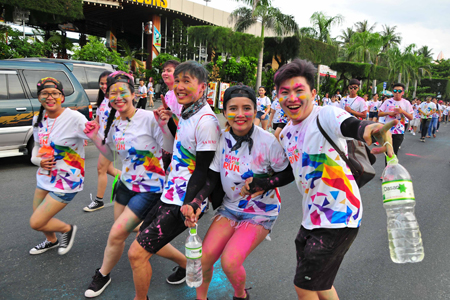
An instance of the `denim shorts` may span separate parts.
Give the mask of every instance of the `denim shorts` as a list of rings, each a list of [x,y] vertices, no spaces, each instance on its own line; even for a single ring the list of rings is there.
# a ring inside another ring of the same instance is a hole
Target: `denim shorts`
[[[120,181],[117,189],[116,196],[116,202],[124,206],[128,206],[133,213],[141,220],[145,219],[146,215],[157,202],[161,198],[161,193],[145,192],[135,192],[130,190]]]
[[[48,195],[49,195],[55,200],[62,203],[66,204],[70,203],[72,199],[76,196],[78,192],[72,193],[59,192],[49,191]],[[36,187],[42,190],[46,191],[48,191],[38,186]]]
[[[264,226],[263,227],[268,230],[271,231],[273,227],[278,216],[269,216],[253,214],[248,213],[244,212],[240,212],[229,209],[222,205],[217,210],[214,217],[218,216],[226,218],[230,220],[233,227],[238,228],[245,224],[251,224]]]
[[[267,113],[265,118],[263,119],[262,119],[262,115],[263,116],[265,112],[258,111],[256,117],[257,118],[261,120],[270,120],[269,119],[269,114]]]

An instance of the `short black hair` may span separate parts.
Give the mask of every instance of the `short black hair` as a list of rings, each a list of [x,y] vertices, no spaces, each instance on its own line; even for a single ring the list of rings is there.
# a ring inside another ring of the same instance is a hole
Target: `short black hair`
[[[208,76],[208,72],[202,65],[195,61],[190,60],[192,61],[187,61],[182,63],[177,66],[174,72],[174,77],[177,77],[179,74],[184,73],[188,74],[196,78],[199,82],[199,83],[203,82],[206,83],[207,81]]]
[[[277,93],[279,92],[279,88],[282,82],[294,77],[305,77],[307,82],[310,87],[311,91],[314,89],[314,77],[317,71],[317,70],[311,62],[306,60],[302,60],[297,58],[292,61],[291,63],[284,65],[278,70],[274,76],[274,82],[277,87]]]
[[[394,83],[393,86],[393,88],[398,87],[402,87],[402,88],[404,92],[406,88],[404,84],[400,83]]]
[[[170,60],[166,61],[163,65],[163,69],[170,65],[172,65],[175,69],[180,63],[181,62],[174,60]]]
[[[373,97],[379,94],[375,93],[371,96]]]

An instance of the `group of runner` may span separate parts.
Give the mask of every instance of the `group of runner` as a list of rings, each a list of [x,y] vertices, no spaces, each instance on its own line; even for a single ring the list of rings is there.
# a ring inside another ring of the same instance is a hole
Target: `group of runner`
[[[149,259],[155,254],[174,261],[178,266],[166,281],[173,284],[183,283],[186,275],[186,257],[169,243],[187,228],[195,225],[204,212],[209,199],[216,210],[214,218],[204,238],[202,259],[203,283],[197,290],[196,299],[206,299],[213,274],[213,265],[220,257],[223,270],[234,289],[233,300],[250,299],[246,286],[246,273],[243,262],[271,231],[281,210],[280,187],[295,180],[302,199],[303,215],[302,224],[295,242],[297,253],[297,265],[294,285],[299,299],[338,299],[333,283],[341,262],[356,236],[362,219],[362,204],[358,186],[346,164],[319,131],[317,123],[319,118],[322,127],[341,149],[346,149],[346,139],[353,138],[371,144],[374,137],[381,145],[371,151],[376,154],[386,152],[392,157],[397,145],[391,128],[402,128],[402,118],[398,121],[398,113],[409,118],[409,106],[392,107],[387,101],[380,107],[380,112],[386,110],[386,125],[364,119],[365,100],[355,96],[360,84],[356,79],[350,81],[350,95],[340,101],[341,108],[331,104],[324,107],[314,105],[316,93],[314,86],[315,67],[308,61],[298,59],[280,68],[275,75],[274,101],[267,103],[264,86],[260,88],[257,95],[250,87],[239,85],[228,88],[224,95],[224,115],[228,123],[222,131],[216,116],[206,101],[207,71],[197,62],[166,61],[161,75],[169,90],[162,99],[163,105],[152,112],[135,108],[134,77],[120,71],[100,75],[99,106],[96,120],[90,121],[80,114],[62,106],[65,94],[61,82],[51,77],[41,79],[37,84],[40,113],[33,120],[35,145],[31,161],[39,167],[30,225],[33,229],[44,233],[46,240],[30,250],[30,254],[39,254],[58,247],[59,254],[66,254],[73,246],[77,227],[56,219],[55,215],[67,205],[84,186],[84,141],[89,138],[100,151],[98,169],[100,193],[85,210],[92,211],[101,206],[106,174],[119,177],[115,187],[114,218],[106,246],[101,267],[96,270],[85,297],[99,296],[111,282],[111,272],[123,253],[126,237],[139,226],[139,233],[127,253],[133,273],[136,300],[146,299],[152,275],[152,269]],[[264,129],[270,111],[276,137]],[[115,169],[111,164],[117,157],[122,161],[122,170]],[[404,87],[395,85],[399,95],[403,95]],[[54,232],[62,233],[59,241]],[[168,159],[171,166],[164,166]]]

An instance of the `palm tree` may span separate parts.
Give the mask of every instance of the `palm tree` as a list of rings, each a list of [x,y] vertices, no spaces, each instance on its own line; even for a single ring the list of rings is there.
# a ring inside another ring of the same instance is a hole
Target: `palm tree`
[[[405,48],[403,52],[397,47],[390,48],[387,52],[388,61],[390,70],[390,74],[389,76],[392,81],[395,81],[396,76],[398,75],[398,82],[402,82],[402,77],[404,82],[408,83],[411,79],[411,76],[413,72],[412,62],[414,59],[414,55],[413,51],[415,47],[415,44],[410,44]]]
[[[375,23],[371,26],[370,27],[367,20],[363,20],[365,21],[356,22],[355,24],[356,28],[356,32],[361,32],[359,33],[366,32],[372,33],[375,28],[377,24],[378,23]]]
[[[422,77],[428,75],[431,79],[431,66],[430,66],[432,58],[431,57],[427,57],[422,54],[419,54],[420,50],[420,48],[411,58],[411,67],[412,73],[411,71],[412,78],[414,81],[414,86],[413,99],[416,95],[417,85],[421,81]]]
[[[350,53],[349,48],[351,44],[352,38],[355,32],[354,32],[352,27],[348,27],[344,30],[343,28],[341,31],[341,35],[337,36],[337,38],[341,40],[339,49],[340,53],[340,57],[344,57],[344,60],[348,61],[352,60],[351,59],[354,55],[355,54],[351,52]]]
[[[311,27],[303,27],[299,29],[299,33],[301,37],[306,37],[314,39],[318,39],[318,35],[315,29]]]
[[[372,62],[376,56],[377,56],[382,45],[382,41],[381,37],[379,33],[371,33],[367,31],[363,32],[356,32],[352,37],[351,41],[351,45],[348,50],[356,55],[359,62],[366,63]]]
[[[136,57],[140,55],[148,55],[143,49],[133,50],[132,51],[126,40],[120,40],[118,41],[118,45],[123,51],[123,58],[125,61],[130,67],[131,69],[133,62],[138,66],[138,67],[143,68],[144,66],[143,62],[137,58]]]
[[[429,49],[429,47],[427,46],[423,46],[418,50],[418,54],[424,56],[426,58],[430,58],[431,60],[434,54],[433,52],[432,54],[432,50],[434,49]]]
[[[229,19],[231,22],[236,21],[234,28],[237,31],[242,32],[246,30],[255,23],[259,21],[261,22],[261,50],[258,59],[258,65],[256,87],[261,85],[264,42],[264,33],[265,29],[272,29],[278,37],[282,37],[293,32],[298,32],[299,28],[292,15],[284,15],[278,8],[272,7],[269,0],[244,0],[246,4],[253,3],[253,10],[246,7],[242,7],[238,8],[231,13]]]
[[[400,34],[394,32],[396,31],[397,26],[393,26],[391,27],[387,25],[382,25],[383,29],[381,33],[382,37],[383,37],[384,41],[382,52],[386,52],[387,50],[393,46],[399,46],[401,42],[402,38]]]
[[[332,44],[332,40],[330,36],[330,30],[333,25],[339,25],[343,22],[344,18],[342,15],[337,15],[333,17],[328,17],[322,12],[315,12],[310,19],[312,26],[317,33],[319,40],[325,43]]]

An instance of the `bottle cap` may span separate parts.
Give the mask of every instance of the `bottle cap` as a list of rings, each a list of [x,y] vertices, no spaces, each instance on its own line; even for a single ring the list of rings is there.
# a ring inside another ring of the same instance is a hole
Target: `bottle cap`
[[[197,230],[198,224],[194,224],[197,226],[190,228],[190,235],[197,235]]]
[[[396,155],[394,153],[392,157],[390,157],[387,155],[386,154],[386,159],[388,164],[398,164],[398,159]]]

